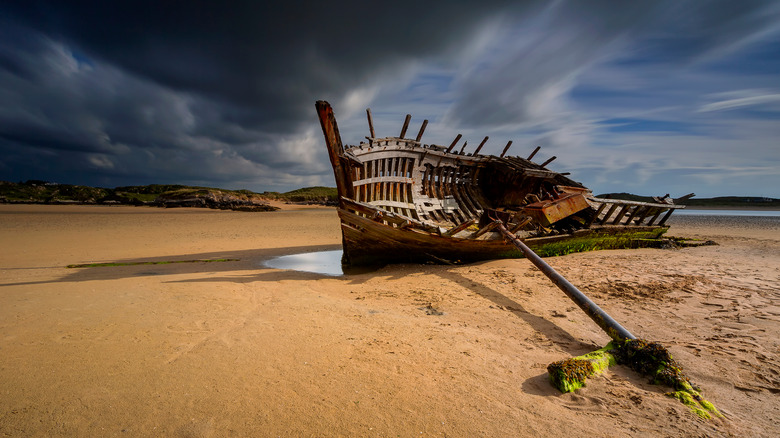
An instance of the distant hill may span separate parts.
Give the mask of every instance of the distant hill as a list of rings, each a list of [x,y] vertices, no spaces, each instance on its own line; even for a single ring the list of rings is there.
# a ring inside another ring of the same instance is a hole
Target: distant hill
[[[316,186],[314,187],[303,188],[284,193],[272,192],[264,192],[259,194],[270,199],[281,200],[286,202],[297,203],[303,203],[327,205],[336,205],[338,200],[337,189],[329,187]]]
[[[300,204],[337,205],[337,188],[319,186],[303,188],[283,193],[277,192],[267,192],[258,193],[247,190],[233,190],[205,187],[178,185],[163,185],[125,186],[113,188],[104,188],[54,183],[40,180],[30,180],[18,183],[0,181],[0,203],[73,204],[98,204],[149,205],[165,207],[187,206],[256,211],[275,209],[267,205],[269,200]],[[732,197],[692,198],[681,203],[690,207],[755,209],[766,208],[780,208],[780,199],[763,197]],[[597,197],[647,202],[653,202],[653,197],[622,193],[605,193]]]
[[[683,205],[695,207],[717,208],[722,207],[748,209],[765,208],[780,208],[780,199],[764,197],[742,197],[731,196],[727,197],[701,198],[691,198],[680,203]],[[619,199],[643,202],[654,202],[652,197],[648,196],[643,196],[626,193],[609,193],[597,195],[598,197],[605,198]]]
[[[296,203],[335,205],[337,197],[336,188],[320,187],[313,187],[298,189],[287,193],[271,192],[256,193],[248,190],[229,190],[216,188],[178,185],[163,185],[125,186],[113,188],[103,188],[55,183],[36,180],[17,183],[0,181],[0,203],[70,204],[147,205],[166,207],[201,207],[250,211],[265,211],[277,209],[267,204],[269,200]]]

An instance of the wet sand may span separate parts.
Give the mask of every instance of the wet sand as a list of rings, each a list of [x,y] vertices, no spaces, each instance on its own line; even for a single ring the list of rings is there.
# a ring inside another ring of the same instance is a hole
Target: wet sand
[[[285,254],[339,249],[339,220],[331,208],[300,208],[268,213],[129,207],[0,205],[0,436],[450,436],[777,436],[780,432],[780,323],[780,230],[777,217],[756,221],[674,217],[669,235],[713,239],[720,245],[676,250],[647,249],[591,252],[545,259],[636,335],[665,344],[726,418],[704,421],[628,368],[616,366],[575,393],[561,394],[547,383],[546,364],[603,347],[609,338],[526,260],[498,260],[462,266],[394,265],[366,274],[336,277],[266,268],[262,261]],[[82,263],[217,259],[238,261],[120,266],[69,269],[64,266]]]

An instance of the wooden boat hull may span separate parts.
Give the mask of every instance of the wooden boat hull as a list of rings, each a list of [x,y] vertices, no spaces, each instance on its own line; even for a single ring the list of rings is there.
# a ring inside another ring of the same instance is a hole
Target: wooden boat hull
[[[369,219],[343,209],[339,209],[344,246],[344,263],[351,265],[368,265],[388,263],[424,263],[428,262],[456,264],[503,258],[523,258],[522,252],[502,239],[477,240],[439,236],[413,229],[401,229]],[[630,228],[605,226],[576,231],[571,234],[524,239],[525,244],[542,256],[551,256],[600,249],[634,248],[652,246],[669,228],[653,226]]]
[[[419,142],[428,121],[424,121],[416,139],[404,138],[411,116],[407,116],[399,137],[376,138],[369,110],[367,112],[371,136],[356,146],[343,146],[331,106],[320,100],[316,105],[339,193],[339,214],[342,229],[345,264],[356,265],[402,262],[464,263],[489,259],[522,257],[522,252],[506,242],[496,228],[500,222],[515,238],[522,240],[541,256],[557,255],[586,250],[635,247],[651,244],[667,230],[666,221],[673,210],[679,208],[668,195],[650,203],[596,198],[584,185],[545,167],[555,156],[540,164],[531,161],[539,147],[527,158],[505,155],[511,143],[507,144],[500,156],[478,154],[488,138],[484,139],[473,153],[465,153],[466,143],[458,152],[455,147],[462,136],[458,135],[449,147]]]

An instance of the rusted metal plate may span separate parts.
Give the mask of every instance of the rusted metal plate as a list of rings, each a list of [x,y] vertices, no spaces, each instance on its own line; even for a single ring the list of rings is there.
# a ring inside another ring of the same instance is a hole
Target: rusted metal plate
[[[582,193],[573,193],[554,200],[547,200],[525,205],[523,212],[528,215],[534,218],[544,226],[548,226],[558,221],[590,207]]]

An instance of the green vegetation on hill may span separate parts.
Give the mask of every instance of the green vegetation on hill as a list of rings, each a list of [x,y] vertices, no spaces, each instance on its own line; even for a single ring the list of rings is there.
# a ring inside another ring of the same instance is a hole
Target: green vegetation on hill
[[[282,198],[290,202],[305,202],[328,203],[330,202],[335,204],[337,201],[337,188],[317,186],[315,187],[302,188],[281,194]]]
[[[694,207],[706,207],[711,208],[726,207],[747,209],[762,208],[780,208],[780,199],[764,197],[742,197],[730,196],[728,197],[700,198],[691,198],[680,203],[683,205]],[[601,198],[607,198],[618,199],[642,202],[654,202],[653,198],[649,196],[643,196],[626,193],[610,193],[597,195]]]
[[[110,189],[96,188],[85,186],[49,183],[42,181],[33,180],[18,184],[2,181],[0,181],[0,202],[20,202],[43,203],[71,202],[78,203],[96,203],[100,200],[105,198],[111,194]]]
[[[140,186],[121,186],[113,189],[64,184],[35,180],[17,183],[0,181],[0,203],[70,203],[93,204],[121,204],[140,205],[170,202],[199,198],[213,200],[217,202],[240,202],[257,203],[266,200],[275,200],[284,202],[335,205],[337,198],[336,189],[327,187],[312,187],[299,189],[284,193],[274,192],[256,193],[245,189],[233,190],[205,187],[178,185],[164,185],[156,184]]]

